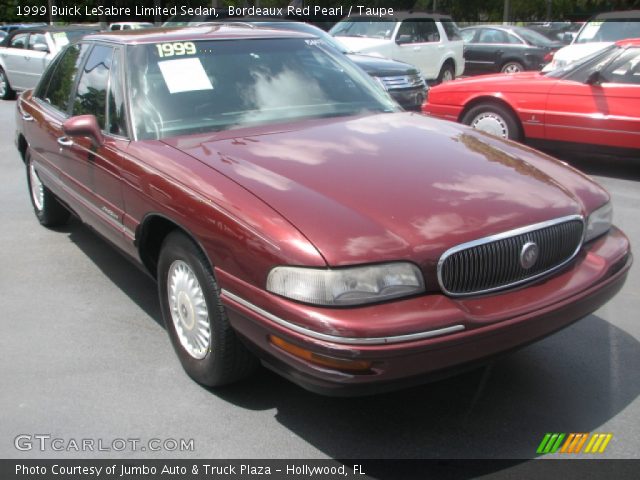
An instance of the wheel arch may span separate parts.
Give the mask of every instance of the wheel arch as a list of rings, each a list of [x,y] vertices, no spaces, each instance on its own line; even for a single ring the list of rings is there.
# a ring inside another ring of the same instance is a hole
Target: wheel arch
[[[28,143],[22,132],[18,135],[17,142],[17,147],[23,161],[26,165],[26,155],[28,147]]]
[[[157,278],[157,270],[158,262],[163,242],[169,233],[174,231],[178,231],[182,233],[192,241],[200,250],[207,260],[212,270],[214,265],[206,250],[194,234],[178,222],[160,213],[150,213],[145,216],[136,230],[135,241],[139,256],[144,266],[153,278]]]
[[[453,68],[453,74],[455,79],[456,75],[456,62],[454,57],[450,55],[448,55],[443,61],[438,71],[438,75],[440,71],[441,72],[445,65],[450,64]]]
[[[483,103],[491,103],[507,109],[511,113],[512,113],[517,122],[521,134],[524,138],[524,130],[522,122],[518,113],[509,102],[499,97],[488,95],[483,95],[474,98],[467,102],[459,115],[457,120],[460,124],[465,115],[474,107]]]

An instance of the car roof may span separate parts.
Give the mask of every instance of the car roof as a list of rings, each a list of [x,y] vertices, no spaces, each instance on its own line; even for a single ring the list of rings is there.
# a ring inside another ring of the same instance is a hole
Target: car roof
[[[629,10],[627,11],[619,11],[603,13],[594,16],[591,20],[602,20],[617,19],[621,20],[634,19],[640,19],[640,10]]]
[[[140,44],[182,41],[205,40],[236,39],[277,38],[314,38],[311,34],[285,30],[257,28],[235,24],[226,25],[222,23],[192,27],[164,27],[136,30],[127,30],[108,32],[102,32],[85,36],[85,40],[113,42],[123,44]]]

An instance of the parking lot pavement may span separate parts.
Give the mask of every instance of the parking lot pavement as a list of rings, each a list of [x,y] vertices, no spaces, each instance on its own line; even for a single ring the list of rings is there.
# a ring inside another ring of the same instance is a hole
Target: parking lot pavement
[[[614,436],[602,458],[640,458],[640,268],[637,261],[623,290],[605,307],[563,331],[481,369],[432,384],[380,396],[350,399],[328,398],[311,394],[263,369],[246,382],[218,390],[203,389],[183,373],[162,325],[153,282],[76,220],[60,230],[47,230],[37,224],[27,194],[24,168],[13,144],[15,102],[1,101],[0,106],[0,266],[1,315],[0,320],[0,409],[2,413],[1,458],[87,457],[188,458],[532,458],[545,432],[609,432]],[[615,208],[615,222],[627,232],[636,248],[640,245],[640,179],[637,164],[580,160],[575,165],[593,173],[611,192]],[[37,441],[26,452],[14,448],[16,436],[42,434],[63,439],[66,448],[71,440],[94,439],[111,448],[114,439],[141,439],[143,449],[147,439],[193,439],[193,451],[85,451],[40,451]]]

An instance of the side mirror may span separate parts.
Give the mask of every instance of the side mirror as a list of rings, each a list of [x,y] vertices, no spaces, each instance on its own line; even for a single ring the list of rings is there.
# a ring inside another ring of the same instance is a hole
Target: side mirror
[[[32,46],[32,50],[36,51],[49,53],[49,49],[47,45],[43,43],[36,43]]]
[[[574,37],[573,36],[571,33],[565,32],[562,37],[561,40],[562,42],[566,44],[570,44],[573,40]]]
[[[591,85],[598,85],[602,82],[602,78],[601,74],[599,70],[596,70],[589,75],[586,81],[586,84]]]
[[[87,137],[91,139],[95,147],[97,147],[103,144],[104,140],[101,129],[98,123],[97,118],[93,115],[82,115],[69,118],[62,125],[64,133],[70,137]]]
[[[412,43],[412,36],[407,34],[403,34],[405,35],[399,35],[396,40],[396,44],[400,45],[405,44]]]

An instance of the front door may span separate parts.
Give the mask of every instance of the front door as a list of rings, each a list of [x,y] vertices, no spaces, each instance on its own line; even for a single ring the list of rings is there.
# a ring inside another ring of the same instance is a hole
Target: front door
[[[632,47],[624,50],[617,56],[595,76],[593,71],[579,72],[577,77],[558,82],[551,90],[548,98],[545,130],[547,139],[570,142],[598,144],[617,147],[639,149],[640,142],[640,47]]]

